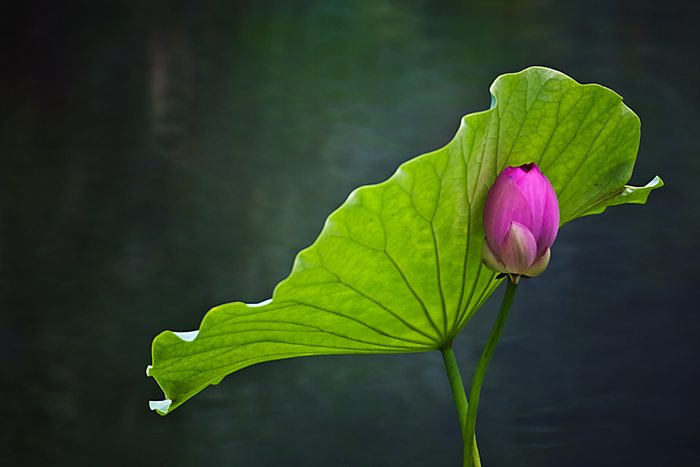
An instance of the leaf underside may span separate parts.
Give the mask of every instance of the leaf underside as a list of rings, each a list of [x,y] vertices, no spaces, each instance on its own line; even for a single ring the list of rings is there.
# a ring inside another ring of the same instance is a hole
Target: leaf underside
[[[344,204],[329,216],[316,242],[298,254],[289,277],[277,285],[270,300],[254,305],[235,302],[215,307],[206,314],[199,330],[186,333],[162,332],[153,342],[153,364],[146,373],[155,378],[168,399],[150,403],[153,409],[164,415],[209,385],[238,370],[260,362],[308,355],[414,352],[436,350],[449,344],[502,280],[481,263],[483,205],[489,188],[503,167],[535,162],[549,179],[558,195],[562,225],[577,217],[601,212],[608,206],[626,203],[644,203],[651,190],[664,185],[658,177],[644,187],[625,187],[631,175],[640,140],[640,121],[615,92],[596,84],[580,85],[562,73],[539,66],[501,76],[491,85],[492,108],[463,117],[455,138],[445,147],[403,163],[391,178],[380,184],[361,187],[352,192]]]

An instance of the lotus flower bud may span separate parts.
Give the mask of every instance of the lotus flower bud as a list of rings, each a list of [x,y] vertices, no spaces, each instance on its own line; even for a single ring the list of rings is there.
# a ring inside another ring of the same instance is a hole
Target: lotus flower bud
[[[555,191],[549,181],[540,171],[534,162],[517,167],[506,167],[500,174],[490,189],[485,202],[483,222],[486,237],[482,249],[483,261],[491,270],[509,275],[512,282],[516,284],[521,276],[533,277],[542,273],[547,267],[550,257],[550,249],[557,235],[560,217],[558,202]]]

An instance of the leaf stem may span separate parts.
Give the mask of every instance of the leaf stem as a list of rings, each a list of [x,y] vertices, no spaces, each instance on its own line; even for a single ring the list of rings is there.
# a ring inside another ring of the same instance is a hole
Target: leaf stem
[[[504,326],[509,313],[517,286],[517,284],[508,279],[506,290],[498,316],[478,364],[475,373],[472,383],[469,398],[471,402],[468,406],[467,411],[464,429],[463,430],[465,440],[475,436],[475,431],[476,417],[481,389],[486,370]],[[472,452],[472,444],[465,444],[465,467],[479,467],[481,463],[471,462]]]
[[[455,356],[450,343],[450,345],[440,350],[443,358],[452,394],[454,399],[463,436],[464,450],[464,466],[471,465],[477,467],[481,466],[477,444],[475,435],[473,431],[471,436],[467,439],[465,431],[468,407],[468,403],[464,387],[456,360]],[[468,460],[467,455],[474,458]]]

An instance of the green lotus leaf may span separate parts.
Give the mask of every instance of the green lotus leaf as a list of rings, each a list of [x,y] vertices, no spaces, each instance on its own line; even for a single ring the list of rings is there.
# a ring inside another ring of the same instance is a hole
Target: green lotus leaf
[[[663,185],[658,177],[645,187],[629,187],[624,184],[630,179],[640,140],[640,121],[615,92],[596,84],[581,85],[558,71],[536,66],[517,73],[502,75],[491,85],[492,108],[463,117],[455,138],[445,147],[403,163],[391,178],[380,184],[361,187],[352,192],[344,204],[329,216],[317,240],[297,255],[290,275],[276,286],[271,299],[258,304],[231,303],[215,307],[206,314],[199,330],[183,333],[165,331],[156,337],[152,346],[153,362],[146,373],[156,379],[167,399],[151,402],[151,408],[165,415],[210,384],[217,384],[228,374],[259,362],[310,355],[415,352],[435,350],[448,346],[501,281],[481,263],[481,249],[483,238],[482,213],[487,191],[503,167],[535,162],[551,182],[559,198],[562,225],[580,216],[601,212],[608,206],[625,203],[644,203],[650,191]]]

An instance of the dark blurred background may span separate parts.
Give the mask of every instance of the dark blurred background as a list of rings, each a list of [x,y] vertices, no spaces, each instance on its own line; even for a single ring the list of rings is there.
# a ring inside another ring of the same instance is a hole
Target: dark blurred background
[[[261,364],[227,377],[164,418],[148,410],[148,400],[163,398],[154,380],[145,377],[152,338],[164,329],[193,330],[209,307],[229,301],[261,302],[289,272],[295,253],[315,240],[325,218],[357,186],[386,180],[403,161],[448,143],[464,115],[490,107],[489,86],[498,75],[538,64],[560,69],[581,83],[598,82],[617,91],[642,120],[642,142],[632,184],[643,185],[659,173],[667,186],[652,193],[647,206],[622,206],[569,223],[560,233],[547,274],[523,284],[486,379],[477,429],[484,466],[700,466],[700,335],[699,296],[700,196],[696,187],[700,141],[700,3],[694,1],[556,0],[138,1],[5,1],[0,10],[0,464],[8,466],[170,465],[175,466],[461,466],[461,435],[440,354],[316,357]],[[454,343],[465,380],[469,380],[504,291],[500,288]]]

